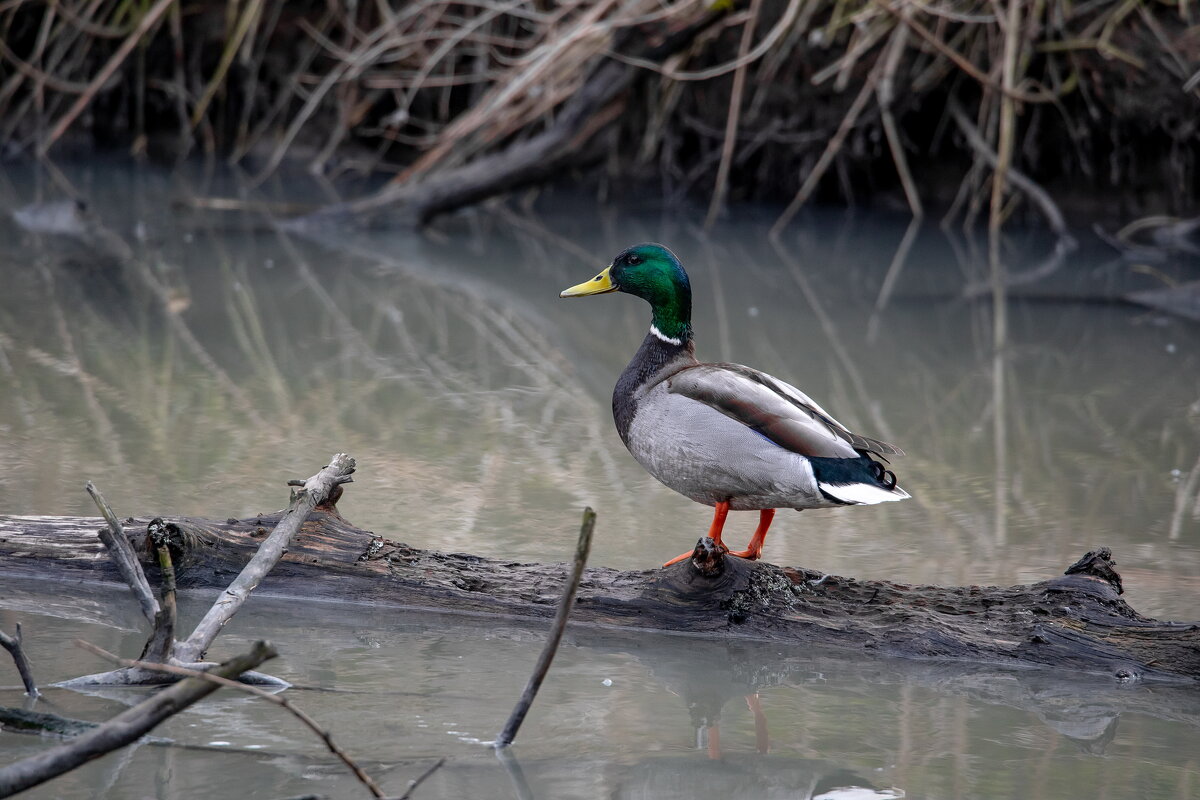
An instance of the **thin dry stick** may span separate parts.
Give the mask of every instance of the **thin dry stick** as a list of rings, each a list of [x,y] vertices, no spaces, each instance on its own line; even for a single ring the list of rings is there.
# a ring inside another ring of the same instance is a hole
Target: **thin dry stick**
[[[122,576],[134,594],[144,615],[153,624],[160,609],[138,559],[124,532],[122,525],[102,495],[92,482],[87,481],[85,488],[101,512],[108,525],[107,529],[99,529],[99,535],[117,566]]]
[[[895,29],[890,40],[877,93],[881,114],[881,120],[897,172],[914,218],[920,220],[923,216],[923,207],[905,155],[902,141],[892,108],[895,98],[895,78],[899,63],[907,44],[909,29],[906,25],[898,25]],[[906,7],[905,12],[906,17],[909,12]]]
[[[978,82],[1007,96],[1024,102],[1035,103],[1051,102],[1056,99],[1056,95],[1044,92],[1036,95],[1021,91],[1012,86],[1006,86],[998,83],[963,56],[914,19],[903,14],[891,5],[889,0],[875,0],[877,4],[909,27],[938,51]]]
[[[715,222],[724,201],[728,186],[728,178],[737,138],[743,93],[749,64],[742,62],[738,67],[734,75],[720,163],[718,169],[715,188],[704,224],[706,229],[710,229]],[[744,59],[750,48],[757,22],[762,0],[752,0],[748,19],[743,29],[738,56],[739,62]]]
[[[40,696],[32,675],[31,667],[22,647],[22,631],[20,623],[16,623],[15,636],[10,636],[0,630],[0,644],[11,654],[21,678],[28,696],[35,699]]]
[[[329,750],[345,764],[376,798],[386,797],[378,786],[353,759],[334,742],[330,733],[319,725],[314,719],[280,695],[224,677],[207,672],[169,664],[157,663],[122,658],[88,642],[76,640],[76,645],[112,663],[128,668],[142,669],[165,672],[183,677],[196,678],[253,695],[285,709],[321,738]]]
[[[139,23],[105,65],[98,72],[85,91],[59,120],[38,147],[38,156],[44,156],[52,145],[61,137],[83,110],[87,107],[107,81],[133,50],[142,40],[144,35],[162,16],[175,0],[159,0],[142,18]]]
[[[752,63],[765,55],[791,28],[804,4],[803,0],[790,0],[778,22],[757,46],[751,51],[731,61],[707,69],[696,71],[678,71],[666,65],[642,58],[614,53],[608,53],[612,58],[627,64],[659,73],[668,79],[676,82],[693,81],[707,81],[733,71],[746,64]],[[707,7],[711,10],[724,10],[729,13],[735,8],[735,2],[713,3]]]
[[[208,106],[223,82],[226,74],[251,25],[258,19],[264,0],[250,0],[242,12],[233,35],[227,42],[217,67],[204,90],[191,115],[190,126],[194,129],[204,115]]]
[[[495,747],[504,748],[512,743],[548,671],[562,637],[587,559],[596,518],[596,513],[589,507],[584,510],[582,523],[574,559],[573,569],[556,614],[549,637],[521,696],[513,710],[504,728],[496,740]]]

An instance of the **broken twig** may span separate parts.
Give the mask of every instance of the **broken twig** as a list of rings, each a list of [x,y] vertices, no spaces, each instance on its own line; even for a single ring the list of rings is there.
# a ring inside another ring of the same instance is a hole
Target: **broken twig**
[[[334,456],[329,465],[305,481],[303,488],[296,492],[288,510],[235,580],[222,593],[186,641],[176,645],[176,657],[183,662],[199,660],[223,627],[236,613],[254,590],[281,558],[287,546],[313,509],[333,493],[335,488],[351,481],[356,461],[347,454],[339,453]]]

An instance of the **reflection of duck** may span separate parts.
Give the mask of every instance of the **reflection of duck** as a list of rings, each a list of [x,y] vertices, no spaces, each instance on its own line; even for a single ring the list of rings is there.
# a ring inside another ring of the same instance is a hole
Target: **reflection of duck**
[[[900,788],[876,788],[870,780],[830,762],[787,756],[719,761],[698,760],[693,757],[652,756],[624,772],[609,796],[615,800],[660,800],[667,797],[700,800],[737,798],[745,800],[897,800],[906,796]]]
[[[658,480],[693,500],[716,507],[709,535],[725,551],[720,535],[729,510],[760,510],[760,522],[747,548],[731,555],[757,560],[776,508],[808,509],[901,500],[910,496],[896,485],[895,476],[871,456],[903,455],[898,447],[852,433],[796,388],[762,372],[735,364],[699,363],[695,358],[691,321],[691,291],[688,277],[674,254],[661,245],[645,244],[626,249],[595,278],[562,291],[566,298],[624,290],[652,304],[652,325],[637,353],[621,375],[613,392],[613,411],[619,434],[634,457]],[[663,566],[690,557],[690,551]]]

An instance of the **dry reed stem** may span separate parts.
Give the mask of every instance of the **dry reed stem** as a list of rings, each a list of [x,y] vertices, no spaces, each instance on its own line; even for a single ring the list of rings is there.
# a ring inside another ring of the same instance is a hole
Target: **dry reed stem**
[[[738,53],[739,64],[735,72],[731,91],[721,158],[717,173],[716,182],[704,224],[706,229],[710,229],[714,224],[723,204],[727,190],[729,172],[735,148],[747,71],[747,57],[756,27],[761,6],[761,0],[752,0],[748,18],[744,26]]]
[[[88,85],[87,89],[59,120],[38,146],[38,154],[43,157],[53,145],[66,131],[78,116],[94,98],[96,94],[133,50],[142,40],[143,36],[153,27],[175,0],[159,0],[143,16],[136,27]]]

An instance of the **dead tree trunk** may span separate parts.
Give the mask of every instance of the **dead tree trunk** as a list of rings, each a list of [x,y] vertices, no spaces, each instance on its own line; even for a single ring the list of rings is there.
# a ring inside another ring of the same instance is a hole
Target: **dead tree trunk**
[[[1048,666],[1075,672],[1105,673],[1120,681],[1161,680],[1200,681],[1200,625],[1163,622],[1143,617],[1121,599],[1121,582],[1108,549],[1094,550],[1061,575],[1035,584],[1006,587],[934,587],[819,575],[814,571],[716,555],[701,542],[693,559],[671,567],[631,573],[598,567],[586,570],[572,614],[572,624],[841,647],[880,655],[975,662],[1011,666]],[[526,564],[415,549],[352,526],[335,512],[317,510],[301,525],[288,550],[257,590],[263,594],[536,619],[551,617],[569,568],[563,564]],[[98,518],[0,516],[0,576],[124,583],[96,534]],[[175,560],[180,589],[223,589],[246,564],[280,514],[224,522],[192,518],[171,518],[193,544]],[[149,519],[139,517],[124,526],[136,545],[145,537]],[[152,559],[143,543],[136,549],[146,563]]]

